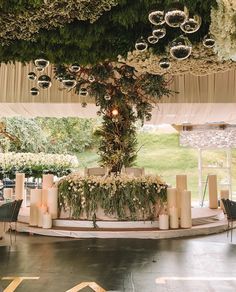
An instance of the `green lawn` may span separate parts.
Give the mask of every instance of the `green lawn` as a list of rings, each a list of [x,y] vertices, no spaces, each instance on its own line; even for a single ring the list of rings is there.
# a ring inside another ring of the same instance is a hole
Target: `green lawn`
[[[189,148],[184,148],[179,146],[179,139],[177,134],[139,133],[138,138],[139,147],[138,158],[135,165],[138,167],[144,167],[146,173],[161,175],[165,181],[169,184],[175,185],[175,178],[176,174],[188,174],[188,189],[191,190],[194,198],[198,198],[198,150]],[[81,168],[97,166],[99,158],[95,150],[78,154],[78,158],[80,162]],[[206,151],[204,159],[206,164],[211,164],[217,161],[223,163],[224,159],[224,153],[221,151]],[[236,150],[234,150],[232,155],[233,161],[233,167],[232,171],[233,177],[233,191],[236,192]],[[214,170],[206,170],[204,173],[205,177],[209,173],[213,173],[218,175],[218,182],[222,182],[225,175],[224,171],[212,169]]]

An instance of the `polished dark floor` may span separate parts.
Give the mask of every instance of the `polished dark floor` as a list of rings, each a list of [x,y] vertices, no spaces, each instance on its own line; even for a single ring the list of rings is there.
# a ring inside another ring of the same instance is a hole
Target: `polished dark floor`
[[[76,240],[24,235],[17,236],[17,244],[10,248],[6,246],[0,246],[0,291],[2,291],[12,282],[1,278],[10,276],[39,277],[39,280],[24,280],[15,291],[20,292],[48,292],[64,292],[83,282],[95,282],[106,291],[149,292],[157,291],[174,292],[192,292],[219,291],[223,292],[236,291],[236,245],[231,244],[224,233],[217,236],[202,237],[187,239],[153,240],[127,239],[96,239]],[[155,283],[158,278],[167,277],[166,283]],[[78,291],[93,291],[90,287]],[[170,277],[179,277],[174,280]],[[199,279],[199,277],[203,277],[204,281]]]

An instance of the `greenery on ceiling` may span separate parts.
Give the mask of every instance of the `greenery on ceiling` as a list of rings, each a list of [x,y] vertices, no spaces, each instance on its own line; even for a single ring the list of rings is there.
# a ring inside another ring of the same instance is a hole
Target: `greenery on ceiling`
[[[103,14],[97,21],[92,24],[88,21],[82,21],[76,20],[72,22],[71,18],[64,21],[67,22],[71,22],[57,28],[52,24],[43,29],[44,25],[48,21],[44,18],[44,23],[38,33],[34,36],[34,40],[24,40],[24,37],[20,37],[21,30],[17,32],[17,37],[12,39],[9,45],[0,46],[0,61],[4,62],[15,61],[27,62],[43,56],[48,59],[53,63],[64,63],[69,64],[74,62],[78,62],[83,65],[92,64],[106,60],[116,60],[118,55],[126,55],[128,51],[133,51],[136,39],[142,35],[146,37],[151,33],[152,27],[148,20],[148,14],[151,10],[156,8],[160,9],[170,7],[173,1],[169,0],[162,1],[160,0],[118,0],[118,5]],[[202,25],[199,31],[189,38],[194,42],[199,42],[209,30],[211,7],[216,5],[216,0],[188,0],[186,1],[180,0],[180,3],[184,3],[193,12],[202,15]],[[179,29],[167,28],[167,34],[169,38],[165,38],[159,41],[158,45],[153,46],[154,52],[163,52],[169,41],[175,38],[180,33]],[[5,27],[0,34],[0,41],[4,44],[4,41],[9,38],[9,33],[6,33],[6,25],[1,24],[1,27]],[[6,14],[2,13],[0,17],[0,23],[6,20]],[[26,31],[22,28],[22,34]],[[26,3],[23,1],[22,7]],[[74,1],[65,1],[69,3]]]

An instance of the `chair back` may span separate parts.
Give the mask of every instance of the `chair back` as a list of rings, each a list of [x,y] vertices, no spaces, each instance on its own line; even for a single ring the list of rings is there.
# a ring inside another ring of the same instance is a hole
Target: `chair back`
[[[221,199],[225,209],[227,217],[230,220],[236,220],[236,202],[231,200],[222,198],[223,199]]]
[[[93,168],[85,168],[84,175],[87,176],[105,176],[107,173],[107,168],[103,167],[97,167]]]
[[[15,207],[13,212],[12,221],[13,222],[17,222],[19,213],[23,200],[22,199],[20,200],[16,200],[15,203],[16,201]]]
[[[1,206],[0,207],[0,222],[11,222],[15,208],[16,208],[16,201],[12,201],[14,202],[9,202],[4,204]]]
[[[137,177],[143,176],[145,173],[144,168],[126,167],[128,168],[124,168],[122,171],[122,173],[128,175],[132,176]]]

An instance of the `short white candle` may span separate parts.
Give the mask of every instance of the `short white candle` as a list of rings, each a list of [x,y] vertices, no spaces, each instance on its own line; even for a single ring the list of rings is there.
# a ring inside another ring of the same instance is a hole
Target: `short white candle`
[[[43,205],[39,207],[38,208],[38,227],[42,227],[43,225],[43,216],[47,211],[47,206]]]
[[[5,200],[11,200],[12,198],[13,192],[13,188],[4,188],[3,195]]]
[[[164,230],[169,229],[169,216],[166,214],[163,214],[159,215],[159,229],[160,229]]]
[[[51,214],[47,213],[44,213],[43,215],[43,219],[42,226],[44,229],[48,229],[52,228],[52,218]]]

